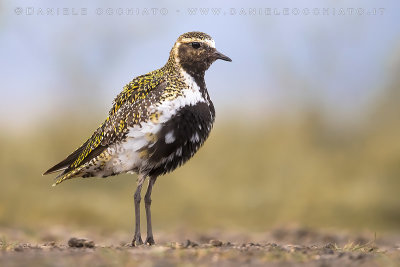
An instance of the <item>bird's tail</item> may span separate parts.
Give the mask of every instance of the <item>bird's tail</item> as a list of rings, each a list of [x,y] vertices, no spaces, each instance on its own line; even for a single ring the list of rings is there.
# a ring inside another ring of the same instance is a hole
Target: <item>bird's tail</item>
[[[76,177],[78,177],[79,173],[83,167],[81,166],[66,173],[64,172],[60,174],[55,178],[55,182],[51,185],[54,186],[55,186],[66,180]]]

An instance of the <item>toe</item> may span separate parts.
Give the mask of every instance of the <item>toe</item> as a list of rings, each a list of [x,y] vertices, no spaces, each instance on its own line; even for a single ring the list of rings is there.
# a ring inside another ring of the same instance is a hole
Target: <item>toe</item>
[[[138,246],[143,245],[143,242],[140,236],[139,237],[135,237],[132,241],[132,246]]]
[[[147,237],[146,240],[145,244],[150,245],[150,246],[155,244],[155,242],[153,238],[154,237]]]

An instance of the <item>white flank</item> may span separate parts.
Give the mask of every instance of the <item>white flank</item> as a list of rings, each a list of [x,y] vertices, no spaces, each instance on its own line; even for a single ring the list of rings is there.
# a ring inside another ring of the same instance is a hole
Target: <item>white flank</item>
[[[172,130],[166,134],[165,137],[165,142],[166,144],[170,144],[174,142],[175,140],[174,131]]]
[[[178,157],[182,156],[182,147],[179,147],[176,151],[175,153],[177,157],[178,155]]]
[[[192,143],[199,142],[200,141],[200,137],[198,133],[196,132],[191,138],[190,140]]]

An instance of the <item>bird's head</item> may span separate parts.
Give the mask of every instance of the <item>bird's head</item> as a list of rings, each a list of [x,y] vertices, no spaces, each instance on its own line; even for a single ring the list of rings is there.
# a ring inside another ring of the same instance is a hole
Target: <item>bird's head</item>
[[[208,35],[204,33],[200,32],[187,32],[189,33],[182,34],[177,40],[174,46],[171,51],[171,56],[175,62],[177,64],[190,74],[195,73],[199,74],[204,72],[210,67],[212,63],[218,59],[221,59],[227,61],[232,61],[230,58],[217,51],[215,47],[215,43],[213,39]]]

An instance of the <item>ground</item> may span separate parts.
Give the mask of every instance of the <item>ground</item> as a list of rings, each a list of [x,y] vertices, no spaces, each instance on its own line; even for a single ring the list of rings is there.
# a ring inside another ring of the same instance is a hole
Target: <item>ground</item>
[[[56,227],[35,233],[7,228],[0,228],[1,238],[0,266],[71,266],[75,265],[84,266],[198,266],[298,266],[400,266],[400,242],[399,235],[365,233],[356,235],[335,231],[319,231],[302,228],[285,228],[277,229],[264,233],[247,234],[240,231],[208,231],[204,233],[195,233],[181,230],[173,233],[158,233],[157,238],[158,243],[154,246],[131,247],[128,242],[126,233],[102,233],[98,231],[93,231],[89,233],[74,231],[61,227]]]

